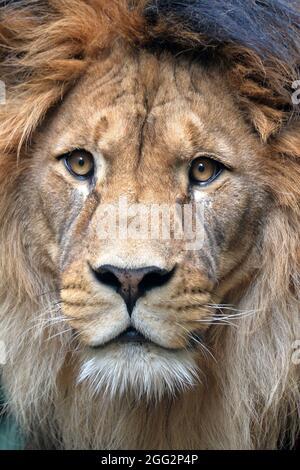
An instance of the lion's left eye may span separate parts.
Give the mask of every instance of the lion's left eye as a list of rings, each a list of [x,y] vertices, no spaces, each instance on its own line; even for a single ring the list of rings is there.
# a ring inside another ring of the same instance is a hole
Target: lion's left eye
[[[211,158],[207,157],[197,157],[191,162],[189,172],[189,177],[191,184],[195,184],[204,186],[210,183],[216,179],[220,175],[224,168],[222,164]]]
[[[94,159],[91,153],[85,150],[75,150],[64,156],[64,161],[65,165],[68,170],[72,175],[81,179],[85,179],[89,178],[93,175],[94,169]]]

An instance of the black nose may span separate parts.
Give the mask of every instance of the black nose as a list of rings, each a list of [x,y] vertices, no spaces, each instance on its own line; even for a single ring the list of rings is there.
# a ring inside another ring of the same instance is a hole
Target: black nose
[[[95,272],[96,277],[101,283],[114,288],[121,296],[125,301],[129,315],[131,315],[136,302],[145,292],[157,287],[162,286],[168,282],[174,273],[175,268],[169,271],[153,266],[135,269],[124,269],[109,265],[102,265]]]

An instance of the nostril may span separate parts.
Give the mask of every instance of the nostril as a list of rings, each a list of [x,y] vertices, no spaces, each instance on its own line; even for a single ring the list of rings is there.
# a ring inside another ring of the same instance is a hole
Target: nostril
[[[139,284],[139,287],[140,291],[145,292],[150,290],[156,287],[160,287],[167,283],[171,278],[173,275],[175,271],[175,267],[170,271],[158,268],[146,274],[145,274],[143,278]]]
[[[118,278],[113,272],[109,270],[104,266],[96,270],[93,270],[95,276],[97,280],[103,284],[114,288],[117,290],[121,287],[121,283]]]

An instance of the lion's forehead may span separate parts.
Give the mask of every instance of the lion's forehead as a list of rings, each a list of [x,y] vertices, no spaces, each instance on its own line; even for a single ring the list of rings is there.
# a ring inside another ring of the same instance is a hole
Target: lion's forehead
[[[104,60],[100,60],[89,69],[79,83],[65,100],[45,134],[54,152],[61,153],[63,149],[71,147],[90,147],[100,149],[115,160],[122,157],[123,165],[146,159],[148,165],[157,162],[167,165],[182,156],[189,156],[201,150],[223,154],[232,161],[255,158],[257,147],[256,140],[250,135],[248,127],[242,118],[224,76],[216,71],[212,74],[201,65],[168,55],[157,56],[144,51],[128,52],[123,50],[123,54],[114,52]],[[154,158],[156,149],[159,154]]]

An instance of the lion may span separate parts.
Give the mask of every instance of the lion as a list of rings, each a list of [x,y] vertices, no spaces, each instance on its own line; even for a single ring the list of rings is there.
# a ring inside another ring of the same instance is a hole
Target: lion
[[[299,280],[300,186],[300,128],[297,90],[300,50],[300,11],[293,3],[274,1],[247,4],[219,2],[94,0],[41,0],[2,2],[0,24],[1,60],[0,77],[5,87],[5,102],[1,103],[0,158],[0,338],[6,345],[7,362],[1,367],[1,380],[7,399],[7,411],[15,416],[31,449],[265,449],[294,448],[299,434],[300,397],[299,366],[292,356],[300,336]],[[175,230],[180,221],[190,216],[191,237]],[[157,209],[155,223],[148,215]],[[138,229],[147,221],[143,237]]]

